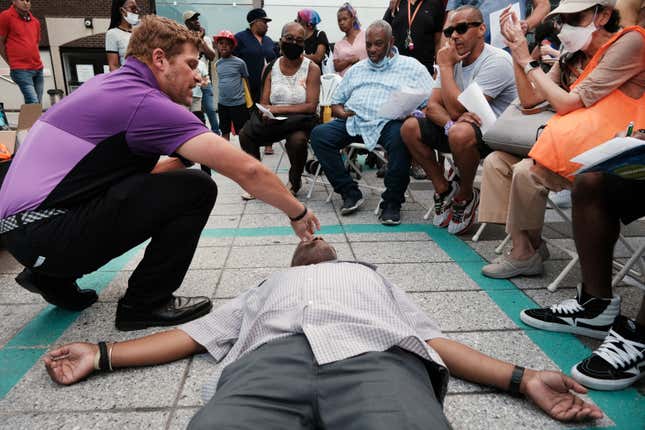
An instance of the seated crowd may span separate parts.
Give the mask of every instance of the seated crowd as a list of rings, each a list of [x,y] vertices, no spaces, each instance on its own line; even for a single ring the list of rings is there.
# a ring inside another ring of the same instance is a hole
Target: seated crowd
[[[626,388],[645,376],[645,297],[635,320],[620,314],[621,298],[612,291],[612,259],[621,226],[645,216],[645,181],[598,172],[573,175],[578,166],[569,159],[620,135],[631,122],[628,135],[645,141],[645,8],[635,15],[640,25],[623,25],[615,0],[562,0],[552,12],[547,1],[535,0],[523,21],[509,7],[502,12],[499,24],[507,49],[490,45],[489,13],[474,5],[448,1],[448,12],[440,0],[392,0],[383,18],[362,29],[356,10],[346,2],[337,11],[338,27],[346,35],[332,49],[315,10],[298,10],[295,22],[285,23],[276,47],[265,34],[269,19],[261,8],[248,13],[249,29],[237,34],[222,30],[213,40],[220,58],[215,66],[220,76],[219,136],[186,108],[196,104],[192,90],[205,83],[198,56],[205,51],[203,35],[163,17],[147,16],[134,28],[122,67],[88,81],[62,103],[48,110],[33,126],[0,184],[0,234],[8,250],[25,268],[15,281],[65,310],[83,310],[97,301],[96,291],[78,288],[77,279],[149,239],[143,259],[130,276],[125,294],[119,301],[114,322],[119,331],[180,325],[174,329],[120,343],[71,343],[50,351],[43,360],[52,380],[68,386],[98,371],[165,363],[206,352],[227,366],[206,385],[204,406],[193,418],[188,428],[346,428],[377,429],[451,428],[442,409],[449,374],[525,396],[552,417],[565,422],[601,418],[601,410],[576,395],[588,389],[615,390]],[[484,276],[501,279],[542,274],[550,252],[542,234],[549,191],[572,190],[573,236],[583,277],[575,298],[544,308],[523,310],[519,318],[531,327],[604,339],[602,345],[571,368],[572,379],[559,372],[528,369],[487,356],[444,336],[434,321],[405,294],[364,262],[339,262],[334,248],[314,233],[321,227],[316,215],[297,199],[310,146],[334,192],[341,196],[340,215],[349,217],[365,203],[360,183],[351,177],[342,152],[352,143],[362,143],[367,151],[383,150],[388,158],[378,216],[382,225],[399,226],[413,162],[423,169],[433,187],[433,225],[454,234],[467,233],[476,222],[504,224],[513,248],[481,269]],[[290,268],[277,271],[261,283],[215,310],[207,297],[176,297],[217,197],[217,185],[207,173],[185,168],[195,162],[231,178],[244,189],[243,199],[261,199],[285,213],[299,239]],[[497,118],[518,104],[526,111],[546,103],[555,111],[527,155],[493,150],[487,143],[481,118],[462,104],[459,95],[475,82]],[[428,99],[403,118],[387,119],[378,113],[393,93],[409,86],[428,94]],[[335,71],[343,77],[331,98],[332,120],[319,123],[321,76],[331,54]],[[287,186],[261,162],[260,148],[282,140],[290,163]],[[541,39],[529,43],[526,36],[544,21],[559,34],[560,49],[540,49]],[[549,71],[534,57],[558,55]],[[241,151],[229,143],[232,130],[238,132]],[[420,7],[437,13],[415,18]],[[474,183],[482,160],[481,190]],[[114,103],[115,88],[127,103]],[[455,164],[445,168],[446,156]]]

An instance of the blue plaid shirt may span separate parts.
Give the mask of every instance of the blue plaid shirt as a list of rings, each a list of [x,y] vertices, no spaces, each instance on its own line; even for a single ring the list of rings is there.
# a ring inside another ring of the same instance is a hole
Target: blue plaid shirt
[[[360,61],[348,70],[332,98],[332,104],[342,104],[346,109],[354,111],[356,115],[349,117],[346,122],[346,128],[349,135],[354,136],[362,136],[364,142],[369,150],[373,150],[378,142],[382,129],[390,120],[376,115],[381,107],[388,99],[392,91],[399,90],[407,86],[415,89],[424,90],[429,94],[432,89],[433,81],[427,69],[414,58],[400,55],[394,46],[394,56],[381,68],[376,67],[367,59]]]

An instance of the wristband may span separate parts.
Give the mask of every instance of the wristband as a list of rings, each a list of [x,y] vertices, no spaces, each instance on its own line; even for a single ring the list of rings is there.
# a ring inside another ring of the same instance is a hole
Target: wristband
[[[304,209],[302,213],[295,217],[289,217],[289,218],[291,222],[295,222],[299,221],[304,218],[308,211],[307,207],[303,205],[304,207]]]
[[[454,125],[454,121],[450,120],[449,120],[445,123],[444,128],[444,133],[447,137],[449,132],[449,131],[452,126]]]
[[[521,382],[524,374],[525,368],[520,366],[516,365],[513,370],[510,381],[508,390],[511,395],[516,396],[521,396],[520,387]]]
[[[107,371],[111,369],[110,368],[108,352],[107,346],[105,342],[102,341],[98,343],[100,358],[99,356],[98,366],[99,370],[103,371]]]

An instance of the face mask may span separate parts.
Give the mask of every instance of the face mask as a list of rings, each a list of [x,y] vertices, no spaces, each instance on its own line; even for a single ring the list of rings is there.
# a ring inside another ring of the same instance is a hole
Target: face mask
[[[584,27],[573,26],[568,24],[563,24],[558,36],[563,45],[565,52],[573,53],[587,48],[591,41],[592,35],[597,29],[595,24],[596,12],[590,24]]]
[[[389,64],[391,59],[387,54],[382,60],[377,63],[368,58],[368,63],[371,68],[378,69],[382,69],[386,68]]]
[[[139,24],[140,20],[139,15],[131,12],[127,12],[126,16],[124,18],[127,23],[133,26],[135,26]]]
[[[290,60],[294,60],[300,57],[304,50],[304,47],[295,43],[283,43],[281,47],[284,54],[286,58]]]

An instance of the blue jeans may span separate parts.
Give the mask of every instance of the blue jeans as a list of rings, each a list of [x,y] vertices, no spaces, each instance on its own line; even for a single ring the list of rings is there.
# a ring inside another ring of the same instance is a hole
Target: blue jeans
[[[25,104],[42,103],[42,99],[44,83],[43,69],[37,70],[14,69],[10,70],[10,78],[19,86],[24,98]]]
[[[362,141],[360,137],[351,136],[347,133],[345,120],[335,119],[324,124],[316,126],[312,131],[310,137],[311,146],[335,192],[344,195],[358,188],[357,184],[351,177],[344,165],[341,155],[340,150],[353,142],[358,142]],[[410,156],[400,136],[400,129],[403,121],[397,120],[387,122],[381,133],[378,143],[385,148],[388,156],[388,167],[384,182],[386,189],[382,194],[382,199],[387,202],[400,204],[405,201],[404,195],[410,180],[409,176]]]
[[[208,118],[212,131],[218,134],[220,134],[219,124],[214,103],[214,99],[213,88],[211,82],[206,87],[202,88],[202,109]]]

